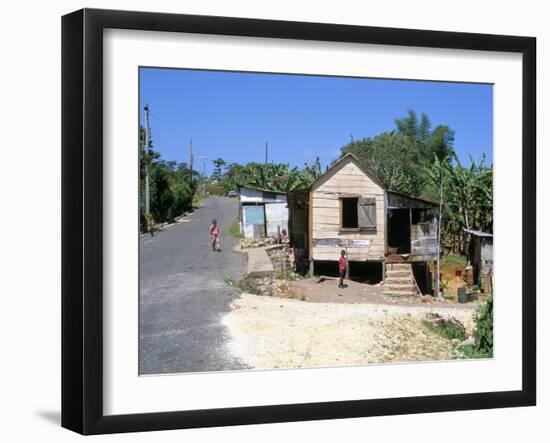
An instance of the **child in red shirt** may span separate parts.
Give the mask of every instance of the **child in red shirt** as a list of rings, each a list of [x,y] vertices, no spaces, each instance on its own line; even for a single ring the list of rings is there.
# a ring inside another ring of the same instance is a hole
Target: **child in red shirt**
[[[219,244],[219,228],[217,224],[217,220],[213,218],[211,226],[210,227],[210,232],[212,244],[212,250],[215,251],[220,251]]]
[[[341,250],[341,255],[338,262],[340,279],[338,287],[343,289],[347,286],[343,283],[346,272],[347,266],[347,264],[346,254],[345,250]]]

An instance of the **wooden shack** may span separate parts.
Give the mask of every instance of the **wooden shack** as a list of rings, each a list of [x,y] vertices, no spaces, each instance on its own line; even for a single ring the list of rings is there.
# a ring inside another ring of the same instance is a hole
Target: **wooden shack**
[[[470,238],[467,257],[469,263],[473,268],[474,284],[479,285],[483,292],[488,293],[492,292],[493,258],[493,234],[471,229],[464,229],[465,233],[469,234]]]
[[[247,238],[275,237],[278,238],[282,230],[288,230],[288,214],[287,195],[282,192],[277,192],[245,186],[238,186],[239,212],[239,218],[241,234]]]
[[[352,274],[360,278],[362,272],[371,274],[369,280],[383,280],[392,274],[386,270],[386,264],[406,264],[400,269],[401,276],[410,269],[410,280],[420,280],[425,291],[429,290],[427,262],[437,255],[436,230],[432,222],[435,203],[386,189],[375,175],[361,164],[355,156],[348,154],[336,162],[307,189],[293,191],[288,194],[289,210],[289,228],[292,243],[301,246],[309,262],[310,273],[315,275],[317,266],[326,269],[328,264],[337,262],[342,249],[346,250]],[[412,291],[409,284],[407,290],[403,293]]]

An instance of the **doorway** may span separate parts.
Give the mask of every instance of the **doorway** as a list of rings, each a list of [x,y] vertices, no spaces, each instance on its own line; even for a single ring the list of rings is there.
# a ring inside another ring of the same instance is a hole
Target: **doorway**
[[[411,225],[410,227],[411,220],[410,209],[406,208],[407,209],[392,209],[388,210],[387,234],[388,236],[388,254],[409,254],[411,251]]]

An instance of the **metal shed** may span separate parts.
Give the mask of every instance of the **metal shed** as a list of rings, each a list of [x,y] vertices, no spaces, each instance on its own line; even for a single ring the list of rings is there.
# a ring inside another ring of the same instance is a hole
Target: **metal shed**
[[[239,217],[241,233],[245,238],[278,237],[283,229],[288,230],[288,212],[287,197],[285,193],[277,192],[245,186],[238,186],[239,208]]]
[[[464,229],[464,232],[470,235],[470,240],[468,250],[468,260],[473,268],[474,274],[474,284],[479,285],[482,290],[487,293],[492,292],[493,260],[493,234],[470,229]]]

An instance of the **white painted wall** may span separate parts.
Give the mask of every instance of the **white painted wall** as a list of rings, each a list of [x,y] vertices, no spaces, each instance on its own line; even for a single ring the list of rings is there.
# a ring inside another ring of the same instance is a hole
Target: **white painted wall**
[[[267,199],[264,191],[243,187],[240,190],[239,198],[242,204],[251,203],[261,203],[265,204],[265,209],[263,221],[265,224],[267,236],[277,236],[278,229],[288,229],[288,213],[287,198],[286,194],[272,193],[269,199]],[[242,219],[241,232],[247,238],[255,238],[259,237],[259,229],[256,225],[257,219],[252,220],[247,216],[247,212],[251,205],[242,205]],[[254,206],[260,209],[263,205]],[[275,203],[266,203],[268,202],[277,202]]]
[[[265,205],[265,209],[267,226],[267,236],[277,236],[278,233],[284,229],[288,230],[288,221],[289,211],[286,203],[270,203]]]

